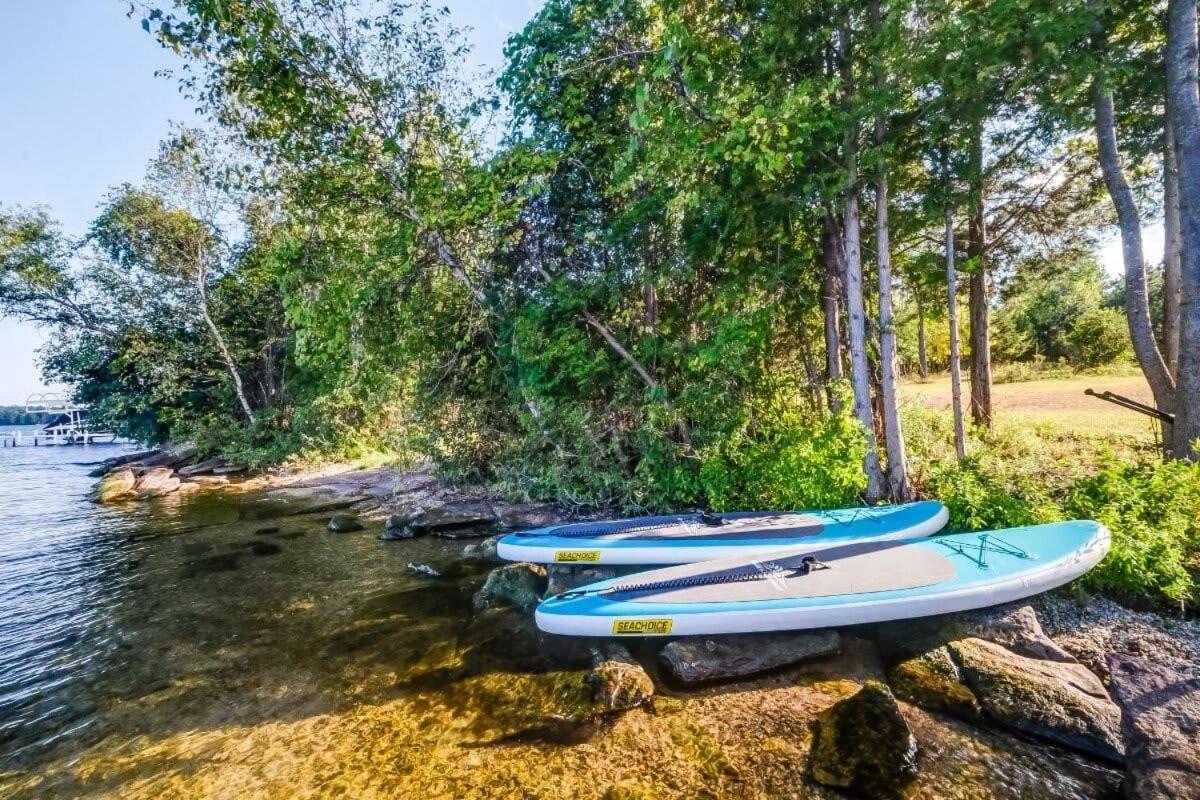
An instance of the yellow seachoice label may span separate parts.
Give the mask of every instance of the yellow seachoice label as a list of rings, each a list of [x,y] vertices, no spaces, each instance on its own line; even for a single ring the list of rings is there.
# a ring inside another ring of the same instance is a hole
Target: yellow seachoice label
[[[601,554],[599,550],[560,550],[555,552],[555,562],[560,563],[599,563]]]
[[[672,632],[673,622],[672,618],[660,618],[656,619],[622,619],[614,620],[612,627],[612,634],[617,635],[668,635]]]

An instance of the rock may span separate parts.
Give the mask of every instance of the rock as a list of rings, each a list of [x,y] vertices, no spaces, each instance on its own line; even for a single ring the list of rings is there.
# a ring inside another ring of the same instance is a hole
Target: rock
[[[144,472],[138,480],[135,489],[139,498],[149,498],[169,494],[179,489],[181,482],[172,468],[164,466],[150,468]]]
[[[211,474],[219,476],[227,476],[246,472],[249,468],[242,464],[227,464],[212,469]]]
[[[869,681],[856,694],[839,702],[818,716],[816,737],[811,756],[811,771],[815,782],[867,798],[889,798],[902,797],[917,774],[917,742],[888,687],[876,681]]]
[[[383,541],[392,541],[409,540],[415,538],[414,534],[410,528],[385,528],[384,532],[380,534],[379,539]]]
[[[99,503],[109,503],[133,497],[137,479],[132,470],[128,469],[122,469],[104,476],[97,484],[93,493],[94,500]]]
[[[140,462],[144,459],[152,457],[161,453],[162,449],[151,449],[117,456],[101,461],[99,465],[88,473],[89,477],[102,477],[119,467],[136,462]]]
[[[549,503],[524,503],[503,506],[499,509],[498,518],[500,523],[503,527],[516,529],[549,527],[563,522],[567,516],[557,504]]]
[[[654,694],[654,683],[639,663],[633,658],[625,647],[615,643],[606,643],[592,649],[593,666],[586,679],[592,690],[593,701],[601,707],[616,711],[629,709],[640,706],[652,698]]]
[[[1018,602],[964,613],[960,615],[959,623],[964,634],[1000,645],[1011,651],[1030,658],[1076,664],[1076,659],[1046,635],[1032,606],[1025,602]]]
[[[663,648],[659,656],[660,665],[675,680],[684,684],[695,684],[746,677],[837,652],[841,644],[839,635],[834,631],[824,631],[734,635],[715,638],[693,637],[674,640]]]
[[[378,537],[384,541],[389,541],[406,540],[415,538],[415,534],[411,527],[409,527],[410,517],[398,514],[392,514],[387,518],[384,532]]]
[[[965,684],[959,667],[953,660],[947,647],[939,646],[895,664],[888,671],[888,681],[896,697],[926,709],[946,713],[968,721],[977,720],[981,714],[979,703],[973,692]]]
[[[1012,652],[999,645],[976,638],[967,638],[948,644],[950,652],[987,716],[1003,725],[1119,764],[1123,762],[1123,748],[1120,734],[1121,714],[1096,676],[1081,664],[1033,659]]]
[[[407,562],[407,569],[412,573],[426,577],[437,578],[441,577],[441,573],[427,564],[422,564],[411,562]]]
[[[1200,796],[1200,670],[1194,669],[1188,675],[1151,660],[1123,654],[1109,656],[1109,670],[1113,692],[1124,713],[1122,727],[1127,747],[1127,768],[1133,796],[1143,800],[1197,800]]]
[[[498,555],[497,546],[499,541],[502,537],[499,535],[486,538],[477,543],[467,545],[463,551],[463,557],[469,559],[488,561],[502,561]]]
[[[475,527],[495,524],[498,520],[490,503],[485,500],[464,500],[452,502],[424,512],[413,518],[409,524],[415,533],[436,533],[452,537],[456,532]]]
[[[546,596],[553,596],[578,587],[599,581],[623,576],[640,570],[640,567],[578,567],[559,565],[548,565],[548,582]]]
[[[199,491],[202,486],[198,483],[187,481],[182,481],[178,487],[178,493],[183,494],[190,494]]]
[[[423,491],[436,486],[438,482],[437,478],[425,471],[415,471],[405,473],[397,480],[395,488],[398,493],[413,493]]]
[[[183,477],[190,477],[210,473],[216,469],[226,465],[227,462],[222,457],[215,457],[197,463],[181,467],[176,472]]]
[[[502,605],[509,605],[527,612],[532,611],[539,603],[546,586],[546,572],[543,566],[526,563],[516,563],[497,568],[490,572],[483,586],[474,598],[474,606],[479,609]]]
[[[362,530],[363,526],[356,516],[348,514],[335,514],[329,521],[327,527],[331,532],[340,533],[352,532]]]

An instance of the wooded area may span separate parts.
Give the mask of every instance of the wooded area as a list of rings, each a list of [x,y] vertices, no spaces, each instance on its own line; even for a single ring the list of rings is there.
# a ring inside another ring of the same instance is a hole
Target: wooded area
[[[992,358],[1094,367],[1135,355],[1160,409],[1176,416],[1162,433],[1169,458],[1195,459],[1200,430],[1200,143],[1195,3],[908,0],[711,3],[682,0],[551,0],[509,44],[497,83],[472,81],[463,68],[466,43],[446,11],[418,2],[365,6],[344,0],[185,0],[142,10],[142,27],[182,58],[175,78],[213,121],[209,131],[178,130],[141,181],[114,189],[85,237],[67,237],[41,209],[7,209],[0,220],[0,302],[3,312],[60,328],[45,368],[125,433],[149,440],[185,439],[262,463],[301,453],[352,454],[370,450],[435,457],[449,473],[482,475],[528,494],[591,504],[821,505],[853,498],[903,500],[915,492],[902,422],[900,376],[951,370],[957,458],[971,457],[968,437],[993,430]],[[1124,283],[1110,287],[1091,253],[1114,218],[1122,235]],[[1147,263],[1141,228],[1161,214],[1168,231],[1164,264]],[[971,385],[960,388],[959,361],[965,359]]]

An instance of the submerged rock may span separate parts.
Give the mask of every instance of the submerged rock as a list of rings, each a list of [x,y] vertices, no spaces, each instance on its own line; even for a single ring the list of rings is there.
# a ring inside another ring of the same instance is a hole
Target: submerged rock
[[[948,644],[950,651],[987,716],[1000,724],[1118,763],[1123,762],[1123,748],[1120,734],[1121,714],[1096,676],[1081,664],[1034,659],[1014,653],[999,645],[976,638],[968,638]]]
[[[1109,670],[1114,694],[1124,713],[1122,727],[1127,745],[1127,770],[1131,783],[1131,795],[1143,800],[1178,800],[1184,798],[1200,798],[1200,669],[1188,675],[1165,665],[1131,655],[1120,654],[1109,656]]]
[[[692,637],[672,641],[663,648],[659,656],[660,666],[675,680],[684,684],[696,684],[722,680],[743,678],[837,652],[842,644],[836,631],[824,631],[732,635],[712,638]]]
[[[138,480],[135,490],[139,498],[150,498],[172,493],[179,489],[181,482],[170,467],[161,466],[151,468],[144,472]]]
[[[592,649],[593,667],[586,679],[591,687],[593,701],[601,707],[612,710],[626,710],[642,705],[654,696],[654,684],[643,668],[621,644],[606,643]]]
[[[474,597],[474,606],[479,609],[503,605],[509,605],[527,612],[532,611],[539,603],[546,586],[546,571],[544,567],[528,563],[516,563],[494,569],[489,573],[484,585]]]
[[[431,566],[427,564],[408,562],[407,569],[414,574],[432,578],[438,578],[442,576],[440,572]]]
[[[96,485],[93,494],[95,501],[101,503],[109,503],[130,498],[134,495],[134,489],[138,480],[131,469],[122,469],[105,476]]]
[[[816,737],[811,756],[811,773],[816,782],[868,798],[902,798],[917,775],[917,741],[888,687],[876,681],[868,681],[858,693],[837,703],[818,716]]]
[[[406,540],[415,538],[415,534],[413,530],[409,525],[411,518],[407,516],[397,514],[393,514],[387,518],[384,532],[378,537],[384,541],[389,541]]]
[[[327,528],[332,532],[339,533],[352,532],[362,530],[363,526],[356,516],[348,514],[335,514],[329,521]]]
[[[499,540],[503,537],[496,535],[484,539],[476,543],[470,544],[465,547],[463,551],[463,557],[470,559],[488,561],[502,561],[498,555],[497,547]]]
[[[897,697],[926,709],[945,713],[970,721],[977,720],[982,713],[977,699],[969,687],[965,685],[961,671],[952,658],[947,646],[940,646],[894,664],[888,671],[888,682]]]
[[[461,535],[465,529],[495,524],[498,520],[490,502],[483,500],[463,500],[448,503],[420,514],[411,520],[409,524],[413,531],[419,535],[425,533],[435,533],[448,536]]]

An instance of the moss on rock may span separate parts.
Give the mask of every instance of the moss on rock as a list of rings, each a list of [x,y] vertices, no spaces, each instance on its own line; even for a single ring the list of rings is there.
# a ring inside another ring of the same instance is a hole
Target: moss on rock
[[[888,682],[897,697],[926,709],[945,713],[970,721],[977,720],[981,714],[979,702],[969,687],[963,681],[961,673],[944,645],[895,664],[888,671]]]
[[[867,798],[904,798],[917,774],[917,742],[890,689],[878,681],[868,681],[858,693],[835,704],[818,717],[816,738],[811,757],[811,773],[816,782]]]

